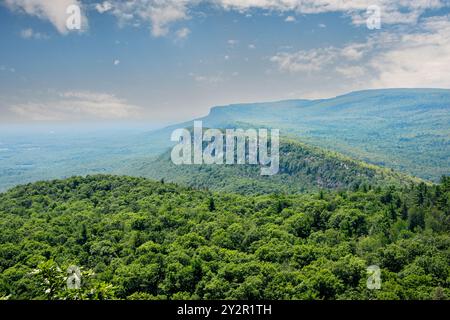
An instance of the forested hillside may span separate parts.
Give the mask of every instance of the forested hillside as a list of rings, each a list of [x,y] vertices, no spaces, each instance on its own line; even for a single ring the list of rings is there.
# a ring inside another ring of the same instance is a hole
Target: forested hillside
[[[294,100],[275,102],[231,105],[212,108],[209,114],[201,119],[205,128],[278,128],[283,137],[290,137],[307,144],[339,152],[346,156],[389,169],[437,182],[441,176],[450,174],[450,90],[436,89],[392,89],[355,92],[334,98],[318,100]],[[172,131],[179,128],[192,127],[193,122],[189,121],[151,132],[149,128],[141,131],[131,126],[118,127],[114,129],[102,130],[92,129],[86,130],[82,127],[60,126],[43,129],[31,129],[26,126],[9,132],[7,128],[0,128],[0,192],[16,185],[35,181],[98,173],[141,175],[157,177],[146,172],[149,168],[148,157],[158,157],[174,143],[169,139]],[[319,186],[313,175],[306,175],[304,186],[293,183],[292,189],[298,190],[304,187]],[[242,190],[248,190],[253,183],[245,173]],[[214,186],[226,190],[218,181]],[[202,176],[212,176],[205,172],[201,172]],[[135,171],[131,166],[138,166]]]
[[[12,299],[220,299],[447,299],[450,295],[450,178],[442,178],[442,184],[431,186],[422,183],[405,187],[371,188],[365,185],[355,187],[353,191],[322,191],[314,194],[292,195],[277,194],[250,196],[216,193],[138,178],[99,175],[36,183],[17,187],[0,195],[0,297]],[[66,271],[71,264],[82,268],[81,289],[66,289],[65,281]],[[368,265],[378,265],[381,269],[381,290],[369,290],[366,286]]]
[[[294,100],[260,103],[236,104],[212,108],[209,114],[201,119],[204,125],[213,128],[226,128],[247,127],[254,128],[269,127],[279,129],[284,136],[291,135],[303,142],[336,151],[356,159],[389,168],[428,180],[438,181],[442,175],[448,175],[450,171],[450,158],[448,154],[450,147],[450,90],[444,89],[385,89],[360,91],[328,99],[310,100]],[[192,122],[187,122],[150,133],[146,137],[159,152],[163,152],[170,142],[170,134],[174,129],[192,126]]]
[[[245,195],[254,194],[266,194],[276,192],[295,193],[316,192],[322,189],[357,189],[362,186],[405,185],[421,180],[397,172],[351,159],[335,152],[331,152],[303,144],[293,140],[282,139],[280,143],[280,169],[277,175],[269,176],[261,176],[259,165],[184,165],[178,166],[172,163],[169,150],[157,158],[147,158],[128,161],[124,167],[117,172],[127,175],[139,176],[176,183],[197,188],[206,188],[216,191],[240,193]]]

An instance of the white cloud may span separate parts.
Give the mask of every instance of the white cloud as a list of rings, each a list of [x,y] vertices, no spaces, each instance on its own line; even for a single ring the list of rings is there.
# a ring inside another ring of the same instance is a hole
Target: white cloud
[[[348,66],[337,66],[336,68],[336,72],[342,75],[347,78],[359,78],[365,75],[367,70],[363,67],[359,66],[352,66],[346,65]]]
[[[379,54],[372,57],[369,62],[369,66],[375,71],[376,76],[372,81],[372,86],[377,87],[443,87],[450,88],[450,16],[427,18],[417,32],[395,35],[390,35],[392,41]]]
[[[119,59],[115,59],[113,62],[114,66],[116,66],[120,64],[120,60]]]
[[[179,20],[186,19],[187,17],[184,6],[175,3],[171,5],[166,5],[154,7],[150,7],[147,11],[142,13],[142,17],[150,19],[152,22],[152,33],[155,37],[162,36],[166,35],[168,31],[168,26],[171,22]]]
[[[231,39],[227,41],[228,45],[232,47],[236,46],[239,42],[240,41],[233,39]]]
[[[23,29],[20,33],[21,37],[25,39],[35,39],[39,40],[44,39],[49,39],[49,37],[48,35],[44,33],[36,32],[31,28],[26,28],[28,29]]]
[[[96,10],[100,13],[104,13],[112,9],[112,4],[110,2],[106,1],[102,2],[104,3],[97,3],[95,6]]]
[[[182,28],[180,29],[176,32],[176,35],[178,39],[183,39],[187,38],[191,31],[189,30],[191,29],[186,28]]]
[[[332,66],[339,66],[339,64],[344,64],[344,66],[340,65],[339,73],[348,76],[350,71],[356,71],[356,68],[346,68],[345,63],[353,63],[357,61],[360,61],[374,48],[375,44],[373,39],[369,39],[367,42],[361,43],[352,43],[340,48],[334,47],[318,48],[307,50],[302,50],[295,52],[280,52],[269,59],[273,62],[276,63],[281,71],[296,72],[316,72],[324,70],[330,71]],[[354,72],[353,75],[359,74],[362,72]]]
[[[201,5],[210,5],[223,10],[233,10],[241,13],[248,17],[252,16],[250,9],[257,9],[284,13],[309,14],[314,14],[334,12],[343,13],[351,18],[352,22],[357,25],[366,24],[367,14],[367,8],[372,5],[379,5],[382,14],[381,19],[383,24],[402,24],[406,23],[415,24],[425,11],[429,9],[438,9],[445,6],[449,6],[448,0],[417,0],[413,1],[407,0],[357,0],[353,1],[345,0],[132,0],[128,1],[118,0],[109,0],[105,6],[106,1],[96,6],[97,10],[106,11],[116,16],[121,24],[141,25],[141,22],[150,23],[152,32],[155,37],[163,36],[168,34],[170,24],[182,20],[189,19],[191,12]],[[295,21],[295,15],[289,15],[286,19],[287,23]]]
[[[10,111],[22,118],[26,120],[41,121],[66,121],[89,120],[97,120],[108,119],[108,120],[137,118],[143,109],[127,103],[123,100],[109,94],[88,92],[89,91],[70,91],[61,93],[46,102],[30,102],[11,106]]]
[[[340,55],[349,60],[360,60],[372,47],[372,43],[373,42],[369,41],[365,43],[354,43],[346,46],[341,49]]]
[[[188,5],[194,1],[186,0],[143,0],[123,1],[115,0],[109,2],[108,11],[110,13],[117,17],[121,25],[130,24],[140,26],[142,22],[149,22],[151,25],[151,32],[153,36],[158,37],[167,35],[169,31],[169,25],[174,22],[186,19],[188,18]]]
[[[364,87],[369,88],[402,87],[441,87],[450,88],[450,15],[423,19],[414,29],[400,28],[375,34],[367,39],[366,42],[352,43],[342,47],[333,47],[319,48],[294,52],[280,52],[269,59],[277,65],[280,71],[293,73],[312,72],[324,79],[332,79],[336,82],[336,76],[342,76],[348,79],[357,79],[358,84],[364,79]]]
[[[268,11],[289,12],[300,14],[313,14],[333,12],[341,12],[351,17],[353,23],[358,25],[366,23],[367,8],[372,5],[378,5],[382,13],[381,19],[383,24],[416,23],[425,11],[429,9],[438,9],[450,5],[448,0],[400,0],[396,1],[390,0],[357,0],[353,1],[343,0],[131,0],[127,1],[119,0],[109,0],[89,6],[101,13],[108,12],[117,17],[121,25],[128,24],[139,26],[143,23],[150,23],[152,33],[156,38],[168,34],[170,24],[190,17],[189,12],[202,5],[209,5],[226,10],[234,10],[249,16],[252,9],[259,9]],[[13,10],[22,12],[48,20],[55,26],[60,33],[66,33],[67,6],[75,4],[81,6],[81,0],[4,0],[6,6]],[[285,20],[289,22],[295,21],[295,15],[290,15]],[[83,15],[83,25],[87,27],[87,17]]]
[[[295,22],[296,20],[297,19],[293,16],[288,16],[287,18],[286,16],[285,22]]]
[[[437,9],[449,4],[447,0],[417,0],[413,1],[405,0],[356,0],[352,1],[346,0],[209,0],[226,9],[231,10],[245,11],[252,9],[260,9],[284,12],[289,12],[293,11],[302,14],[313,14],[333,12],[340,12],[348,14],[352,19],[355,24],[360,24],[365,23],[365,18],[367,8],[372,5],[376,5],[380,7],[382,11],[382,21],[387,24],[408,23],[415,23],[420,16],[428,9]]]
[[[327,48],[322,48],[310,50],[303,50],[293,53],[284,52],[278,53],[274,56],[269,60],[276,63],[281,71],[296,72],[309,72],[318,71],[327,65],[333,62],[337,54],[337,50],[331,46]]]
[[[66,22],[70,15],[66,11],[69,6],[73,5],[77,5],[81,8],[82,6],[80,0],[57,0],[59,1],[51,0],[5,0],[4,2],[7,7],[12,10],[30,15],[35,16],[41,19],[50,21],[61,34],[65,34],[69,31],[66,26]],[[83,13],[81,18],[82,26],[82,30],[86,29],[88,24],[87,18]]]

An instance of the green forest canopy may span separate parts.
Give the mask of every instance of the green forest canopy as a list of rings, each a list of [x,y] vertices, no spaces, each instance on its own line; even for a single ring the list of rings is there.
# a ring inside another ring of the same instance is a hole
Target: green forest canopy
[[[163,179],[167,181],[202,189],[206,188],[216,191],[249,195],[256,195],[272,193],[294,193],[317,192],[321,189],[356,189],[365,184],[375,186],[395,185],[400,186],[424,181],[418,178],[352,159],[336,152],[329,151],[301,143],[291,139],[281,138],[279,152],[280,157],[279,172],[275,175],[263,177],[260,173],[260,166],[245,164],[247,165],[206,165],[175,165],[171,160],[171,149],[155,159],[149,158],[128,161],[120,173],[133,176],[141,176],[158,180]]]
[[[450,178],[443,178],[440,185],[413,184],[407,187],[374,187],[365,184],[352,191],[320,191],[313,194],[293,195],[277,194],[254,196],[214,193],[141,178],[118,176],[97,175],[30,184],[13,188],[0,196],[0,297],[11,299],[400,299],[447,299],[450,295]],[[66,289],[65,271],[70,264],[82,268],[82,284],[80,289]],[[381,269],[381,290],[369,290],[366,286],[368,265],[378,265]]]

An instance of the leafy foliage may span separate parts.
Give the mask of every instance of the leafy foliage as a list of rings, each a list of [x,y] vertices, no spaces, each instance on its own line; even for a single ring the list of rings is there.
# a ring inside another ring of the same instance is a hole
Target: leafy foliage
[[[450,295],[450,178],[443,178],[441,184],[433,186],[418,184],[369,189],[361,186],[352,190],[330,191],[298,195],[275,194],[255,196],[215,193],[139,178],[97,175],[36,183],[17,187],[0,195],[0,296],[13,299],[447,299]],[[68,265],[80,266],[83,274],[81,289],[67,289],[64,282]],[[372,264],[380,265],[382,285],[380,290],[368,290],[366,268]]]
[[[271,176],[261,176],[259,165],[205,165],[185,165],[179,166],[172,163],[171,159],[170,150],[156,159],[141,159],[128,162],[127,166],[120,173],[133,176],[141,176],[156,179],[162,179],[180,184],[202,189],[243,194],[264,194],[276,192],[283,193],[294,193],[317,192],[322,189],[357,189],[361,186],[369,188],[386,185],[404,185],[421,181],[419,179],[379,167],[351,159],[335,152],[323,150],[292,140],[282,139],[280,145],[280,169],[278,174]]]

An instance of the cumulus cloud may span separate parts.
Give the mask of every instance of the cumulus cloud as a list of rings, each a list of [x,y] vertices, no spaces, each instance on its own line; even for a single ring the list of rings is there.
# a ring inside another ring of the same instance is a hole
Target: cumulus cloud
[[[97,93],[86,91],[70,91],[61,93],[52,99],[46,102],[30,102],[11,106],[9,110],[24,120],[41,121],[66,121],[89,120],[105,120],[130,119],[138,117],[142,110],[140,107],[128,104],[127,102],[112,95],[103,93]]]
[[[448,0],[400,0],[396,1],[388,0],[357,0],[353,1],[343,0],[132,0],[128,1],[118,0],[109,0],[87,6],[87,8],[95,10],[100,13],[108,13],[117,17],[121,25],[130,24],[137,26],[147,23],[151,25],[152,36],[158,37],[167,35],[171,24],[177,22],[188,19],[191,11],[201,11],[200,6],[209,5],[222,10],[234,10],[251,17],[250,11],[256,9],[285,13],[302,14],[314,14],[334,12],[339,12],[349,16],[355,25],[366,24],[368,6],[377,5],[381,11],[381,20],[383,24],[415,24],[426,10],[437,9],[450,5]],[[75,4],[81,6],[81,0],[5,0],[5,5],[12,10],[18,11],[50,21],[60,33],[66,33],[67,6]],[[295,21],[295,16],[291,14],[286,18],[287,23]],[[87,19],[84,15],[82,20],[87,26]]]
[[[372,86],[377,87],[450,87],[450,16],[444,17],[436,17],[426,19],[417,32],[395,35],[390,35],[392,41],[388,42],[388,48],[371,58],[369,62],[369,67],[374,70],[376,76],[372,81]]]
[[[345,78],[359,78],[365,80],[364,86],[373,88],[396,87],[450,87],[450,15],[423,19],[412,31],[405,28],[382,32],[368,38],[366,42],[348,44],[342,47],[335,47],[317,48],[309,50],[302,50],[295,52],[279,52],[269,59],[277,65],[280,71],[293,73],[312,72],[322,76],[329,75],[339,75]]]
[[[340,55],[346,59],[356,61],[361,59],[365,55],[373,48],[373,44],[371,40],[365,43],[353,43],[344,47],[340,50]]]
[[[71,16],[67,12],[67,8],[72,5],[76,5],[82,8],[81,1],[77,0],[60,0],[56,1],[52,0],[5,0],[4,3],[10,10],[34,16],[52,23],[61,34],[65,34],[69,31],[66,26],[67,19]],[[88,24],[86,15],[82,15],[81,19],[82,25],[82,29],[86,28]]]
[[[131,1],[111,0],[96,5],[97,11],[111,13],[119,19],[120,24],[130,23],[139,25],[143,22],[151,25],[152,34],[156,37],[167,35],[171,23],[188,19],[191,11],[202,5],[209,5],[222,10],[233,10],[243,13],[247,17],[252,17],[250,11],[256,9],[285,13],[308,14],[314,14],[334,12],[339,12],[349,16],[355,25],[366,24],[368,6],[378,5],[382,13],[381,18],[383,24],[415,24],[425,11],[431,9],[438,9],[449,5],[448,0],[400,0],[396,1],[388,0],[357,0],[353,1],[343,0],[135,0]],[[289,15],[285,21],[290,22],[295,21],[295,15]]]
[[[151,32],[154,37],[166,36],[169,31],[169,25],[174,22],[186,19],[188,18],[188,5],[193,3],[195,1],[185,0],[143,0],[123,1],[115,0],[108,2],[105,6],[105,2],[97,5],[97,11],[110,13],[118,18],[120,24],[124,25],[128,24],[139,25],[143,22],[148,22],[151,26]]]
[[[384,32],[375,37],[371,37],[366,43],[361,45],[365,54],[359,67],[363,67],[368,86],[373,88],[396,87],[441,87],[450,88],[450,16],[439,16],[424,19],[412,30],[404,29],[397,32]]]

